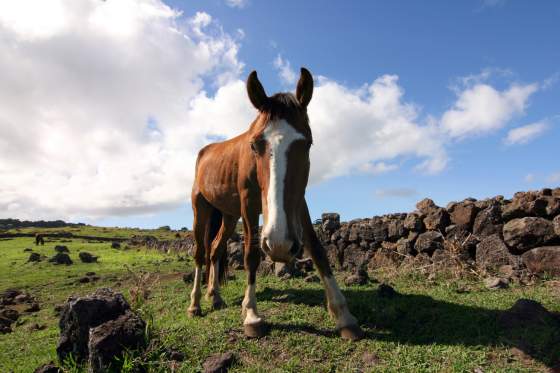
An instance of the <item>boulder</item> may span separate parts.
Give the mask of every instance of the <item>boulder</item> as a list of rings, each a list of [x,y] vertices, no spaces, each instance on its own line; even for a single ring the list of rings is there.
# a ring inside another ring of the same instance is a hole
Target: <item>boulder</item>
[[[227,258],[229,267],[235,270],[239,270],[244,268],[244,247],[243,242],[230,240],[227,245],[227,253],[228,251]]]
[[[17,321],[20,315],[19,312],[13,309],[6,308],[0,310],[0,334],[12,333],[11,325]]]
[[[435,250],[443,248],[443,236],[441,233],[434,231],[428,231],[419,235],[415,243],[415,250],[419,253],[423,253],[432,254]]]
[[[396,243],[384,242],[381,248],[378,249],[373,256],[368,265],[370,269],[384,268],[391,267],[395,267],[399,265],[402,261],[405,258],[396,251]]]
[[[121,244],[118,242],[115,241],[111,243],[111,248],[115,249],[119,249],[121,248]]]
[[[322,216],[322,224],[321,226],[323,230],[330,232],[332,232],[340,228],[340,215],[337,213],[323,213]]]
[[[529,192],[519,192],[515,193],[511,203],[505,206],[502,213],[502,219],[506,222],[512,219],[526,217],[547,216],[546,209],[548,203],[546,199],[541,197],[538,192],[531,191]]]
[[[90,263],[97,262],[98,257],[91,254],[92,253],[86,252],[80,252],[79,255],[80,260],[84,263]]]
[[[274,272],[275,276],[282,278],[286,278],[297,277],[301,276],[301,271],[299,271],[296,267],[294,262],[293,261],[289,263],[274,262]]]
[[[125,314],[131,308],[121,293],[115,293],[112,289],[106,288],[97,289],[93,294],[84,297],[70,298],[62,309],[59,323],[60,331],[60,338],[56,350],[60,361],[63,361],[72,354],[73,358],[78,362],[82,362],[88,359],[88,343],[90,328],[94,328],[110,320],[114,320]]]
[[[224,353],[219,353],[212,355],[206,359],[203,365],[203,373],[226,373],[230,367],[235,361],[235,355],[231,352]]]
[[[441,208],[437,208],[432,210],[431,210],[423,220],[425,226],[427,230],[439,231],[443,232],[450,222],[449,214],[445,209]]]
[[[0,294],[0,305],[10,305],[14,304],[15,300],[15,298],[24,293],[18,289],[14,289],[10,288],[5,290],[1,293]]]
[[[501,265],[515,265],[516,261],[501,238],[496,234],[483,238],[476,248],[476,264],[480,269],[496,271]]]
[[[553,225],[554,231],[557,236],[560,236],[560,214],[553,219]]]
[[[306,257],[301,259],[297,258],[296,257],[295,263],[294,263],[297,270],[304,273],[313,271],[314,267],[312,258]]]
[[[407,237],[401,237],[396,243],[396,250],[399,254],[404,255],[410,255],[413,253],[414,249],[414,240],[411,239]]]
[[[404,236],[406,232],[406,230],[404,226],[404,220],[399,217],[387,220],[387,239],[391,241],[396,241],[400,238]]]
[[[518,252],[524,252],[532,248],[550,243],[556,238],[554,231],[553,223],[543,218],[537,217],[525,217],[511,220],[503,226],[503,235],[505,243],[511,248]]]
[[[404,227],[405,228],[411,231],[420,233],[424,231],[424,224],[421,215],[415,212],[407,214],[407,215],[403,223]]]
[[[49,262],[51,262],[58,265],[58,264],[62,264],[69,265],[73,264],[73,262],[67,253],[60,253],[55,254],[50,260],[49,258]]]
[[[341,265],[342,263],[342,269],[349,271],[353,271],[357,268],[359,268],[368,263],[374,253],[370,250],[366,250],[358,244],[353,243],[349,245],[345,246],[342,252]]]
[[[344,279],[345,286],[363,285],[367,284],[369,281],[369,276],[367,272],[364,268],[360,268],[356,270],[356,272],[348,276]]]
[[[501,205],[495,201],[491,200],[489,206],[478,212],[473,225],[473,234],[482,237],[488,236],[496,233],[501,235],[503,226],[501,214]]]
[[[42,259],[40,254],[38,253],[31,253],[28,259],[28,262],[40,262]]]
[[[55,251],[59,253],[69,253],[69,250],[67,246],[63,245],[56,245],[54,248]]]
[[[549,196],[551,197],[544,197],[544,198],[547,202],[546,211],[546,215],[549,217],[553,217],[559,214],[560,214],[560,197],[555,197]]]
[[[465,228],[467,230],[471,231],[477,214],[479,210],[476,206],[472,201],[464,201],[453,205],[451,209],[449,210],[451,223],[459,227]]]
[[[380,243],[388,239],[388,228],[386,222],[382,218],[378,217],[374,217],[369,221],[364,229],[369,228],[368,235],[362,234],[362,238],[368,241],[374,241]]]
[[[438,208],[438,207],[434,202],[434,201],[428,198],[424,198],[423,200],[419,201],[416,205],[417,210],[422,214],[424,215],[428,215],[431,211]]]
[[[546,246],[542,247],[534,248],[524,253],[521,257],[524,264],[530,272],[540,274],[548,274],[554,276],[560,276],[560,246]]]
[[[106,322],[90,329],[88,344],[89,357],[88,358],[89,368],[88,372],[93,373],[107,372],[109,369],[118,370],[123,363],[116,358],[122,356],[123,351],[139,349],[145,347],[145,341],[144,332],[146,325],[142,319],[131,311],[127,310],[124,314],[115,319]]]
[[[484,282],[487,289],[493,290],[504,289],[509,287],[509,283],[506,279],[495,277],[490,277],[484,280]]]

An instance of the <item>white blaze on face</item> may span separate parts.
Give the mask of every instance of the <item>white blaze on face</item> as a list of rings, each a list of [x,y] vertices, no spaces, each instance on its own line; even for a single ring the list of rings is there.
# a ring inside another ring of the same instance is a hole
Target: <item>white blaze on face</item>
[[[283,120],[269,122],[264,132],[264,137],[269,146],[270,157],[269,170],[269,184],[267,194],[267,217],[262,235],[271,251],[273,252],[277,249],[289,250],[291,245],[288,236],[287,216],[284,207],[284,190],[287,167],[287,152],[293,142],[297,140],[306,139],[303,135],[297,131],[289,123]]]

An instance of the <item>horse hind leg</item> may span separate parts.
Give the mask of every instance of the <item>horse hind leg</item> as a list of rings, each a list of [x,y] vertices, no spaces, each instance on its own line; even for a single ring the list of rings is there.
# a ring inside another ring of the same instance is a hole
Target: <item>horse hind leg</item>
[[[226,305],[220,295],[220,283],[223,282],[227,266],[227,241],[231,236],[235,230],[236,224],[239,218],[224,213],[221,217],[221,224],[218,232],[211,245],[208,287],[206,297],[212,304],[212,309],[220,309],[225,307]]]
[[[208,229],[214,208],[210,205],[202,195],[193,191],[192,200],[192,204],[194,215],[193,226],[193,230],[195,241],[194,260],[195,258],[195,273],[192,291],[190,295],[191,303],[187,310],[189,316],[193,317],[202,315],[200,303],[202,279],[202,268],[205,263],[205,255],[206,251],[205,236]]]

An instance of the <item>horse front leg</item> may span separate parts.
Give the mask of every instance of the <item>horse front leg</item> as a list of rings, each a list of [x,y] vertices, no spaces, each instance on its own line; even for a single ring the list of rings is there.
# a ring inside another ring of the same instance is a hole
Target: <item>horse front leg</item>
[[[308,249],[314,263],[318,270],[324,286],[327,300],[327,307],[331,316],[333,316],[336,322],[336,327],[342,338],[354,341],[363,338],[364,333],[359,326],[356,319],[349,311],[346,300],[339,287],[333,274],[324,248],[320,242],[313,228],[306,202],[304,204],[302,220],[304,237],[304,244]]]
[[[234,231],[239,217],[223,214],[220,228],[217,235],[211,245],[210,254],[210,263],[208,284],[206,297],[211,303],[213,311],[227,306],[220,295],[220,282],[223,282],[223,277],[226,272],[227,260],[226,262],[227,240],[230,238]]]
[[[254,212],[247,212],[243,217],[245,241],[244,242],[244,263],[247,274],[247,285],[244,298],[242,304],[242,313],[244,329],[244,333],[247,337],[254,338],[263,337],[266,333],[266,329],[264,320],[259,314],[257,310],[256,289],[256,273],[261,260],[260,245],[258,226],[258,214]]]

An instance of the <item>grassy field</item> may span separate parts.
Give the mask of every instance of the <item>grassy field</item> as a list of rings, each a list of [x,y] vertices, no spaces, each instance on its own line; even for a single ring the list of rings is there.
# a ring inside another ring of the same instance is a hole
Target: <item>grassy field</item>
[[[22,251],[26,247],[50,257],[58,241],[48,241],[43,248],[32,246],[32,237],[0,241],[0,291],[6,288],[17,288],[29,292],[39,300],[41,311],[20,317],[22,324],[15,327],[13,333],[0,335],[0,372],[31,372],[39,365],[56,359],[55,349],[58,337],[58,320],[52,308],[73,294],[87,294],[99,287],[110,287],[122,292],[130,299],[130,289],[138,286],[138,277],[145,271],[152,273],[149,298],[143,303],[133,304],[151,324],[151,348],[139,358],[153,372],[199,372],[206,357],[216,352],[233,351],[238,359],[231,371],[246,372],[359,372],[376,371],[399,372],[474,372],[521,372],[546,371],[560,355],[560,338],[558,331],[545,326],[512,332],[501,330],[495,319],[519,298],[530,298],[540,302],[551,311],[560,312],[560,283],[551,280],[524,287],[514,286],[506,290],[488,291],[478,279],[451,280],[445,277],[427,281],[425,276],[413,273],[397,275],[379,271],[370,274],[378,281],[364,286],[342,287],[352,309],[366,332],[366,338],[356,343],[345,342],[332,332],[334,325],[325,311],[322,284],[306,283],[301,279],[282,280],[271,276],[258,277],[257,296],[260,310],[270,324],[270,334],[259,340],[244,339],[241,322],[240,306],[244,290],[245,274],[238,271],[223,289],[223,296],[229,307],[218,311],[210,311],[207,303],[203,303],[203,318],[189,319],[186,314],[190,288],[182,282],[182,274],[192,268],[191,260],[179,261],[177,256],[144,250],[118,250],[110,248],[110,243],[90,243],[77,239],[63,243],[69,247],[74,264],[69,266],[56,266],[48,262],[26,263],[29,253]],[[86,264],[79,261],[78,253],[81,249],[99,256],[99,263]],[[378,292],[379,282],[390,283],[398,294],[387,298]],[[180,363],[168,361],[167,349],[174,349],[185,353],[185,360]],[[98,282],[81,284],[77,280],[91,270],[101,278]],[[29,325],[35,323],[47,326],[44,330],[30,331]],[[126,234],[113,230],[104,230],[108,234]],[[81,371],[70,366],[67,371]]]
[[[54,234],[63,232],[81,236],[109,237],[110,238],[129,238],[135,235],[151,235],[161,240],[167,240],[174,239],[176,232],[174,231],[163,229],[151,229],[129,228],[111,228],[86,225],[84,226],[80,226],[60,228],[40,228],[34,227],[16,228],[5,230],[5,233],[21,233],[34,234],[38,233],[47,234]]]

